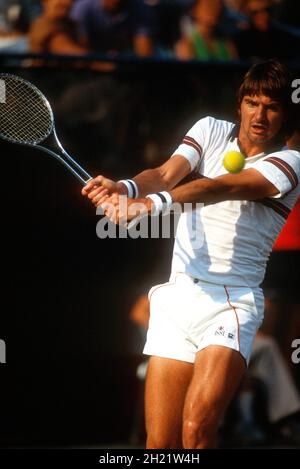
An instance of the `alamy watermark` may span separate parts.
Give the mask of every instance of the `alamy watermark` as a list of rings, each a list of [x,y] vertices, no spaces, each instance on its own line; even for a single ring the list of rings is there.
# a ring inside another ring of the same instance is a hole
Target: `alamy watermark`
[[[291,99],[294,104],[299,104],[300,100],[300,79],[298,78],[296,79],[294,79],[292,83],[292,88],[296,88],[292,93]]]
[[[100,239],[111,238],[130,238],[134,239],[141,238],[170,238],[175,236],[180,217],[181,230],[186,230],[188,238],[193,249],[198,249],[203,246],[204,238],[204,232],[202,224],[200,210],[205,205],[202,203],[186,203],[184,204],[174,203],[159,216],[155,215],[148,217],[147,209],[145,205],[139,202],[130,204],[127,208],[127,197],[120,195],[119,198],[120,202],[117,209],[113,203],[106,206],[106,213],[110,213],[109,218],[105,217],[101,218],[97,223],[96,228],[96,234]],[[110,219],[116,219],[116,212],[121,213],[121,222],[117,225]],[[103,208],[99,206],[96,211],[97,215],[104,215]],[[131,215],[140,214],[128,222],[126,214]]]
[[[6,344],[4,340],[0,339],[0,363],[6,363]]]
[[[299,364],[300,362],[300,338],[296,338],[298,339],[294,339],[291,345],[291,347],[295,349],[292,353],[291,358],[292,362],[295,364]]]

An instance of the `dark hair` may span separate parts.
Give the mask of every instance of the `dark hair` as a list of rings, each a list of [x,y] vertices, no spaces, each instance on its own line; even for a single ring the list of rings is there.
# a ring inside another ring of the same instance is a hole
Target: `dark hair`
[[[292,101],[292,86],[293,76],[289,69],[282,63],[274,59],[254,64],[247,72],[239,88],[237,95],[237,104],[239,110],[244,96],[264,95],[277,100],[282,106],[287,118],[282,127],[276,139],[279,144],[283,143],[292,135],[296,128],[297,123],[296,112],[296,106]]]

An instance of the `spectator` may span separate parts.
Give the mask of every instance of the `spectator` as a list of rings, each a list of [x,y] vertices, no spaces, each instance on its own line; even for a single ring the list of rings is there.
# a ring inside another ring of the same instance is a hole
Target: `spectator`
[[[1,35],[5,33],[7,31],[8,27],[6,19],[6,13],[8,8],[11,4],[11,0],[3,0],[0,4],[0,33]]]
[[[155,44],[155,55],[162,57],[174,57],[175,53],[175,45],[180,38],[180,26],[183,15],[187,15],[189,10],[196,0],[149,0],[148,3],[151,9],[153,25],[153,40]]]
[[[153,53],[152,46],[152,41],[150,33],[150,11],[146,4],[143,0],[77,0],[72,10],[72,18],[78,22],[80,28],[80,32],[86,46],[95,52],[115,55],[121,52],[133,52],[137,55],[143,57],[149,56]]]
[[[278,23],[275,23],[275,11],[274,0],[244,0],[242,3],[242,11],[249,17],[249,27],[236,34],[235,41],[239,56],[244,59],[271,58],[275,55],[279,58],[284,59],[290,59],[299,57],[300,47],[300,41],[298,37],[289,32],[282,29]]]
[[[72,54],[77,54],[81,55],[85,54],[89,51],[80,44],[77,34],[76,25],[69,17],[69,13],[73,3],[73,0],[43,0],[43,13],[32,23],[29,34],[30,50],[36,53]]]
[[[78,31],[76,23],[68,16],[74,0],[43,0],[43,12],[32,24],[29,33],[30,52],[41,53],[47,53],[69,55],[82,55],[89,54],[91,51],[80,43]],[[72,61],[72,66],[79,67],[88,67],[94,71],[109,72],[115,69],[115,64],[104,62],[94,62]],[[37,66],[50,65],[58,66],[58,62],[43,60],[34,60],[33,64]]]
[[[29,26],[29,20],[24,9],[18,1],[8,0],[1,6],[0,15],[0,51],[10,52],[15,53],[15,52],[20,53],[26,52],[28,48],[27,34]]]
[[[19,65],[26,67],[30,63],[21,55],[27,52],[29,48],[28,41],[29,18],[23,5],[15,0],[5,0],[0,9],[0,53],[1,65],[14,67]],[[16,54],[20,54],[20,57],[12,57],[4,55],[6,54]]]
[[[197,0],[192,9],[192,20],[184,25],[182,37],[176,45],[176,53],[178,58],[184,60],[196,59],[205,60],[228,60],[237,58],[235,48],[231,40],[220,33],[219,28],[223,5],[221,0]]]

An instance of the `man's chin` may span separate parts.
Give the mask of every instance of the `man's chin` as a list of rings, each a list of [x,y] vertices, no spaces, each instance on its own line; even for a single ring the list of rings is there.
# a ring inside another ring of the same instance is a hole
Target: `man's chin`
[[[250,140],[254,143],[257,144],[262,144],[267,143],[271,141],[271,139],[268,135],[261,133],[252,133],[251,136]]]

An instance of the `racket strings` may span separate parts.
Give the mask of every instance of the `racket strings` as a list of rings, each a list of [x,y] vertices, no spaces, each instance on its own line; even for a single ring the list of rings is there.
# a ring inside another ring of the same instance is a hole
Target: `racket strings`
[[[0,77],[0,81],[3,81],[5,85],[5,95],[2,88],[0,107],[0,132],[1,136],[13,142],[17,143],[36,144],[44,140],[51,132],[53,125],[53,119],[51,111],[47,101],[42,94],[34,86],[18,77],[10,76]]]

